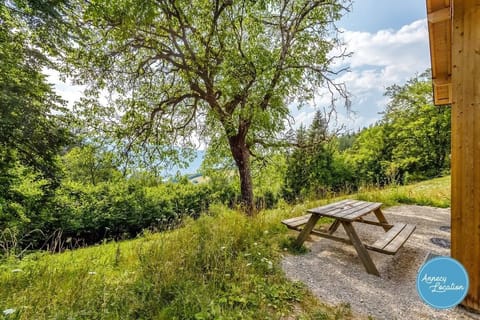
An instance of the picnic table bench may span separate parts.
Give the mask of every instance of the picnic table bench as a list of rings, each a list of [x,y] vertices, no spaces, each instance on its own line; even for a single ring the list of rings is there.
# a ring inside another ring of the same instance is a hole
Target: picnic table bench
[[[287,227],[300,232],[296,241],[296,245],[300,247],[310,234],[337,241],[349,244],[354,246],[367,272],[379,276],[379,273],[367,250],[376,251],[385,254],[394,255],[400,249],[415,230],[415,226],[409,224],[401,223],[389,224],[380,208],[382,203],[346,199],[342,201],[319,207],[307,210],[308,214],[298,217],[287,219],[282,221]],[[371,244],[362,243],[353,225],[353,222],[369,224],[382,227],[384,231],[381,238]],[[330,226],[327,232],[315,229],[314,228],[316,224],[321,217],[333,218],[333,222]],[[333,235],[341,223],[349,238],[340,237]],[[372,213],[376,216],[376,220],[365,219],[364,217]]]

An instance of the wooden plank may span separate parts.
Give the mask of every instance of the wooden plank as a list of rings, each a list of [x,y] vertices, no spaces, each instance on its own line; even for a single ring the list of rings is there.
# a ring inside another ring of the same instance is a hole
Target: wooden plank
[[[334,211],[328,212],[328,215],[334,218],[337,218],[342,217],[350,213],[360,209],[370,204],[369,202],[361,201],[357,201],[356,203],[346,206],[339,208],[338,209]]]
[[[440,9],[427,14],[429,24],[430,23],[436,23],[444,21],[451,19],[451,8],[449,7],[445,7],[447,8]]]
[[[443,75],[438,75],[436,78],[432,79],[434,85],[439,86],[447,86],[451,84],[451,78],[450,76],[446,74],[441,74]]]
[[[352,244],[351,240],[349,239],[344,238],[331,235],[332,234],[326,233],[315,229],[311,231],[311,234],[321,237],[336,241],[341,242],[348,244]]]
[[[347,204],[340,205],[333,209],[331,208],[330,207],[329,211],[324,211],[320,213],[318,211],[308,210],[308,212],[316,213],[325,216],[329,217],[336,218],[343,215],[346,212],[350,212],[354,210],[357,208],[367,206],[370,202],[352,200],[352,202]]]
[[[383,248],[385,252],[388,252],[395,253],[401,248],[408,238],[409,238],[416,228],[414,225],[406,225],[402,230],[388,245]]]
[[[382,228],[383,227],[385,231],[389,231],[388,230],[393,227],[389,224],[380,208],[380,207],[374,210],[375,217],[376,216],[378,221],[382,224]]]
[[[334,233],[338,228],[340,224],[340,221],[339,220],[335,220],[330,226],[328,230],[328,232],[330,235]]]
[[[364,206],[368,204],[368,202],[354,200],[350,200],[350,201],[346,203],[338,204],[338,206],[329,208],[328,210],[319,210],[311,209],[313,210],[308,210],[308,212],[312,212],[312,214],[319,214],[323,216],[332,218],[336,219],[337,217],[343,215],[341,214],[347,210],[348,210],[362,206]]]
[[[296,227],[301,225],[307,223],[308,219],[310,218],[311,214],[307,214],[305,215],[288,219],[284,220],[282,220],[282,223],[288,226]]]
[[[368,252],[363,244],[359,238],[351,223],[347,221],[341,221],[342,224],[345,230],[357,252],[367,272],[367,273],[375,275],[380,277],[380,275]]]
[[[307,212],[312,213],[318,214],[322,214],[322,215],[329,211],[334,210],[344,205],[345,205],[356,202],[354,201],[356,200],[346,199],[345,200],[327,205],[307,210]]]
[[[451,67],[452,63],[451,44],[451,17],[450,0],[427,0],[427,7],[429,38],[432,73],[432,79],[436,80],[439,79],[447,78],[451,75],[452,71]],[[441,84],[435,80],[433,84],[434,98],[434,104],[439,105],[450,104],[452,101],[452,92],[450,83]]]
[[[351,221],[357,219],[357,218],[369,213],[381,207],[382,203],[371,203],[367,202],[368,206],[362,206],[361,208],[357,208],[357,210],[350,211],[346,211],[343,215],[338,217],[339,219]]]
[[[480,248],[480,82],[480,56],[479,52],[480,44],[480,2],[473,0],[453,0],[452,69],[453,96],[452,115],[452,167],[451,172],[452,180],[451,233],[451,255],[464,265],[469,275],[470,281],[469,290],[465,299],[461,304],[480,313]]]
[[[318,220],[319,220],[320,216],[312,214],[310,218],[307,223],[298,236],[296,241],[295,244],[296,246],[301,247],[308,236],[313,229]]]
[[[390,243],[406,226],[406,224],[404,223],[396,223],[389,231],[382,236],[382,238],[377,240],[372,246],[373,247],[377,248],[382,249]]]
[[[354,222],[362,223],[372,225],[379,226],[383,227],[387,231],[394,226],[390,224],[386,224],[375,221],[368,220],[360,218],[357,218]]]
[[[365,205],[365,202],[361,201],[356,201],[356,202],[341,206],[338,207],[327,212],[322,214],[323,216],[330,217],[335,219],[340,216],[347,210],[349,210],[360,207]]]
[[[310,218],[310,216],[304,218],[294,221],[296,222],[292,222],[286,225],[289,227],[293,227],[291,228],[299,227],[307,223]]]

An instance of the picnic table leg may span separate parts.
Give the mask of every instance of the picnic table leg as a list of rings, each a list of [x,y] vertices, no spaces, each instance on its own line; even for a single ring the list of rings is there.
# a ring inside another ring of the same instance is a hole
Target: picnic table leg
[[[335,220],[330,226],[328,230],[328,234],[330,234],[330,235],[334,233],[338,228],[340,224],[340,221],[339,220]]]
[[[367,272],[367,273],[375,275],[380,277],[380,275],[367,250],[359,238],[354,228],[353,227],[351,222],[341,221],[343,226],[358,254],[360,259],[362,262]]]
[[[320,217],[319,215],[314,214],[313,213],[307,223],[298,236],[297,241],[296,239],[295,245],[300,248],[313,229]]]
[[[387,231],[391,228],[392,228],[392,225],[389,224],[380,208],[376,208],[378,209],[374,210],[374,214],[375,214],[379,222],[382,223],[382,226],[386,232]]]

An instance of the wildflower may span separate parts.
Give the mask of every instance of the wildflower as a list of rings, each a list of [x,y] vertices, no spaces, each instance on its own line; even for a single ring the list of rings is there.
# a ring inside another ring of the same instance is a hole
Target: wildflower
[[[5,316],[15,313],[16,310],[12,308],[7,309],[3,310],[3,313]]]
[[[224,246],[223,246],[219,249],[224,250],[227,248]]]
[[[254,242],[253,245],[256,246],[259,244],[256,242]]]
[[[89,275],[96,275],[96,272],[92,271],[88,272]]]
[[[21,269],[13,269],[12,272],[15,273],[19,272],[23,272],[23,270]]]

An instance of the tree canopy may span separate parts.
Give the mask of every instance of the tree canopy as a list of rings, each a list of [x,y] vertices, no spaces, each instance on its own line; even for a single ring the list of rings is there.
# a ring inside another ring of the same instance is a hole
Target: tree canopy
[[[51,197],[61,178],[57,161],[58,155],[69,142],[71,137],[66,125],[66,113],[61,101],[47,81],[41,69],[50,63],[34,43],[35,34],[13,8],[2,5],[0,9],[0,172],[0,230],[3,231],[6,226],[13,228],[20,233],[28,229],[23,227],[32,221],[34,216],[38,217],[41,213],[41,209]]]
[[[69,20],[75,21],[78,42],[68,50],[68,71],[80,82],[90,86],[89,95],[83,102],[84,117],[102,119],[105,131],[114,131],[128,151],[143,145],[151,152],[176,156],[180,147],[193,147],[197,140],[218,141],[228,146],[240,173],[242,199],[247,212],[253,212],[253,201],[250,159],[256,148],[264,148],[279,141],[279,133],[285,130],[291,103],[302,104],[312,98],[320,88],[327,88],[346,97],[345,88],[332,80],[334,73],[328,68],[336,58],[343,57],[329,54],[338,43],[332,23],[340,17],[349,2],[336,0],[314,1],[310,0],[256,1],[203,0],[187,1],[114,1],[99,0],[89,2],[71,1],[72,12]],[[98,97],[103,93],[109,93],[108,108],[103,107]]]
[[[60,149],[66,142],[68,134],[61,120],[63,109],[62,102],[47,82],[41,71],[47,60],[31,43],[31,35],[27,26],[20,21],[7,7],[1,6],[0,11],[0,62],[0,115],[0,140],[2,160],[13,157],[17,158],[25,165],[33,167],[49,178],[53,178],[55,157]]]
[[[357,164],[359,174],[363,176],[364,182],[383,184],[395,182],[403,183],[407,180],[415,180],[436,177],[449,168],[450,138],[450,108],[446,106],[437,107],[433,105],[432,89],[429,70],[410,79],[404,85],[394,85],[388,88],[385,94],[390,98],[382,117],[378,124],[361,132],[350,150],[352,162]]]

